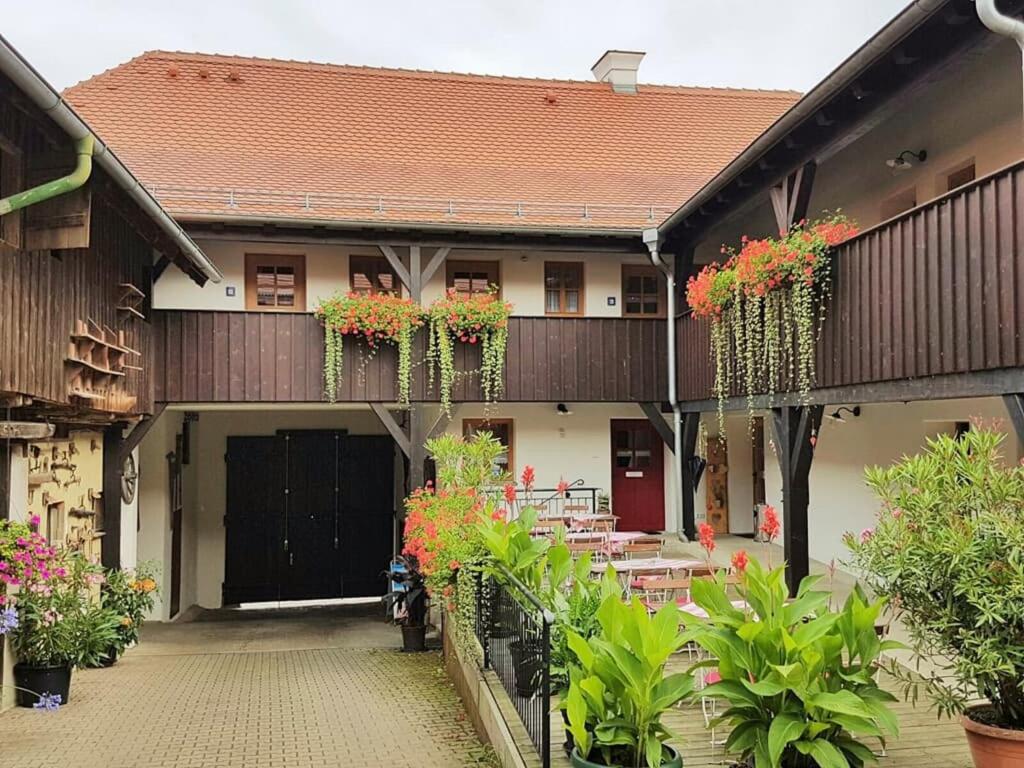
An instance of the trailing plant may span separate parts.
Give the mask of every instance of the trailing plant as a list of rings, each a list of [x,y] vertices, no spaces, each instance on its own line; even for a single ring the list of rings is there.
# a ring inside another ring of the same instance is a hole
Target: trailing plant
[[[903,675],[907,693],[916,698],[921,685],[943,715],[960,714],[979,694],[991,703],[989,710],[972,711],[971,718],[1006,728],[1024,729],[1024,540],[1024,466],[1006,464],[1001,454],[1002,432],[975,428],[956,438],[944,435],[928,441],[924,451],[886,468],[868,468],[866,480],[883,504],[875,528],[845,536],[854,566],[864,573],[868,584],[878,594],[889,598],[904,620],[914,654],[938,665],[937,673],[924,679]]]
[[[314,312],[324,325],[325,341],[324,381],[327,399],[334,403],[343,371],[343,344],[345,335],[363,339],[372,356],[382,344],[389,343],[398,347],[398,375],[399,403],[408,405],[411,388],[411,347],[415,329],[422,326],[425,322],[422,309],[411,300],[389,293],[362,294],[350,292],[342,296],[336,296],[321,302]]]
[[[722,246],[726,262],[709,264],[687,282],[687,300],[694,318],[706,318],[710,323],[711,356],[715,371],[713,390],[719,404],[719,423],[723,427],[725,402],[736,385],[744,392],[752,416],[752,396],[759,393],[773,394],[780,383],[806,399],[815,380],[815,347],[830,284],[832,248],[857,234],[857,229],[844,215],[837,213],[811,223],[802,222],[777,238],[751,239],[743,236],[740,251]]]
[[[727,700],[729,706],[713,724],[729,723],[732,727],[724,748],[756,768],[802,768],[816,765],[822,768],[858,768],[867,762],[875,762],[874,753],[858,739],[867,736],[883,739],[885,733],[898,734],[898,721],[888,705],[896,698],[879,687],[876,679],[881,653],[900,644],[879,639],[874,625],[885,601],[868,602],[858,587],[838,612],[829,611],[830,592],[814,590],[818,575],[803,579],[795,599],[790,602],[783,567],[766,571],[756,560],[738,552],[732,561],[740,575],[739,596],[746,607],[736,607],[728,595],[726,577],[692,582],[691,599],[708,614],[707,620],[684,612],[685,638],[704,648],[711,658],[693,667],[716,667],[721,680],[706,686],[699,695]]]
[[[660,719],[693,690],[694,680],[690,673],[665,674],[669,657],[683,647],[685,639],[679,632],[679,610],[671,601],[652,616],[637,597],[628,605],[617,595],[611,594],[604,599],[596,613],[601,631],[588,640],[571,630],[567,631],[568,644],[575,657],[565,704],[570,729],[580,757],[606,765],[657,768],[674,757],[664,744],[673,735]]]
[[[439,393],[442,410],[449,415],[451,410],[451,390],[455,379],[454,358],[454,346],[456,342],[479,345],[481,349],[480,379],[483,398],[486,402],[493,402],[502,395],[504,365],[508,334],[508,321],[512,306],[501,300],[494,286],[488,293],[478,293],[467,296],[452,289],[430,306],[428,313],[430,322],[428,350],[429,382],[432,387],[436,375],[439,385]]]

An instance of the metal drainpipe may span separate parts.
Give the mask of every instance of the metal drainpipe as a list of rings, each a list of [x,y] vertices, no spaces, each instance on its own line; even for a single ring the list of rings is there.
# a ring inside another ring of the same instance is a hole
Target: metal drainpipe
[[[983,24],[996,34],[1014,39],[1020,48],[1022,56],[1022,110],[1024,110],[1024,21],[1002,13],[996,8],[996,0],[976,0],[976,9],[979,17]]]
[[[681,476],[682,464],[682,416],[677,394],[676,347],[676,290],[674,269],[665,263],[660,254],[660,235],[657,228],[650,228],[643,231],[643,240],[649,251],[652,264],[664,274],[667,282],[668,348],[668,385],[669,401],[673,414],[673,483],[679,539],[686,541],[682,516],[683,505]]]
[[[29,189],[0,199],[0,216],[22,209],[71,192],[82,187],[91,175],[95,138],[89,134],[75,141],[77,160],[75,169],[69,174]]]

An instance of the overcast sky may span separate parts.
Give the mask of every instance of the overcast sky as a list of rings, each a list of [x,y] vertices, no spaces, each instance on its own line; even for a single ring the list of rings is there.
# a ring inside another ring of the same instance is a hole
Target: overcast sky
[[[169,3],[144,0],[50,0],[44,4],[4,0],[0,31],[54,85],[61,89],[148,50],[162,49],[248,55],[327,62],[496,74],[588,79],[590,66],[608,47],[647,51],[640,73],[641,82],[807,90],[907,4],[906,0],[380,0],[178,0]]]

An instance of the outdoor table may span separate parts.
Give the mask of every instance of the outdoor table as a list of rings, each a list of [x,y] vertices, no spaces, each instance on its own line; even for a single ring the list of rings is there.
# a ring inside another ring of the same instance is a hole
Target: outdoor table
[[[690,615],[700,618],[705,619],[709,618],[708,613],[696,603],[690,602],[680,606],[680,610]],[[730,602],[734,608],[745,612],[749,607],[748,603],[743,600],[734,600]]]
[[[658,558],[637,558],[637,559],[614,561],[613,566],[618,573],[627,574],[637,571],[652,571],[663,570],[667,572],[676,571],[688,571],[706,567],[702,560]],[[594,563],[591,567],[592,573],[604,573],[608,563]]]

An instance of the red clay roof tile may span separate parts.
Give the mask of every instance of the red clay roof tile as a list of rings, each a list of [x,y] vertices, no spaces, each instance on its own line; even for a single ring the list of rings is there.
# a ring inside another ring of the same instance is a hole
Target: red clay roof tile
[[[604,83],[532,79],[331,65],[189,53],[150,52],[68,89],[66,97],[172,213],[184,219],[201,214],[283,218],[575,229],[640,229],[663,220],[799,98],[794,92],[641,85],[636,95],[616,94]]]

